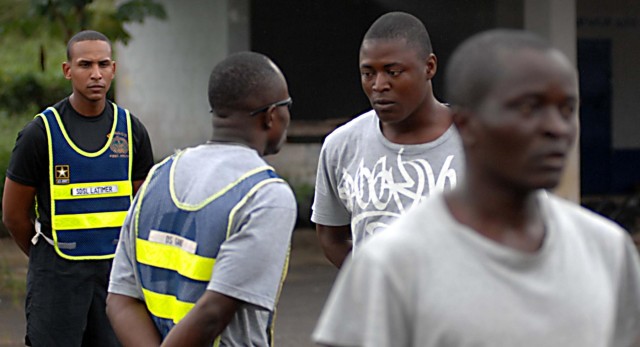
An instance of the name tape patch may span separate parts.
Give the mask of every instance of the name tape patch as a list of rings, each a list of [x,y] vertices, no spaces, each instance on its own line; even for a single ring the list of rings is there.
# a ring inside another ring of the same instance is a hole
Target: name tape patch
[[[109,185],[107,186],[101,186],[81,188],[72,188],[71,195],[75,196],[100,195],[118,193],[118,185]]]
[[[196,253],[197,246],[196,242],[180,236],[178,235],[156,230],[151,230],[149,236],[149,241],[162,244],[179,248],[189,253],[194,254]]]

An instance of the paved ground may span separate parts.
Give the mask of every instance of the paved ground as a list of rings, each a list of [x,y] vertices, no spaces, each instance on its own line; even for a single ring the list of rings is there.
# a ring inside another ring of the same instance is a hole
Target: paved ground
[[[338,270],[325,259],[317,243],[315,231],[309,230],[299,230],[294,233],[290,269],[281,295],[276,318],[276,347],[299,347],[316,346],[310,342],[310,336]]]
[[[27,269],[27,258],[19,250],[11,238],[0,238],[0,346],[24,346],[23,342],[24,330],[24,310],[23,308],[25,281]]]
[[[325,260],[317,244],[314,230],[300,229],[294,232],[289,273],[282,292],[276,318],[276,347],[300,347],[315,346],[310,341],[310,336],[324,302],[337,273],[336,269]],[[24,312],[23,308],[24,288],[24,279],[26,275],[26,257],[21,254],[11,239],[0,239],[0,347],[23,346],[22,341],[24,334]]]

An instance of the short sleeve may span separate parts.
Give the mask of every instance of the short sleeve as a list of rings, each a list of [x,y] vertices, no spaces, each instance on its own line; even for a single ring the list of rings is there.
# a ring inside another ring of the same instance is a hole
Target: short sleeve
[[[145,179],[154,162],[152,147],[149,135],[145,127],[139,119],[132,115],[131,114],[132,124],[132,129],[134,141],[133,156],[132,179],[133,181]]]
[[[618,307],[615,338],[615,342],[612,346],[640,346],[640,262],[637,250],[629,236],[625,234],[626,238],[622,267],[622,271],[620,274],[620,285],[618,291]]]
[[[256,305],[272,311],[275,305],[286,271],[292,232],[294,228],[297,212],[295,199],[292,191],[286,183],[268,183],[257,191],[238,212],[238,216],[234,220],[233,232],[220,248],[213,271],[212,277],[207,289],[232,297],[250,304]]]
[[[334,155],[332,149],[333,140],[328,139],[324,143],[319,157],[314,196],[314,201],[312,207],[312,213],[311,220],[315,223],[330,226],[335,226],[350,225],[351,221],[351,214],[340,198],[338,192],[339,177],[337,175],[338,169],[335,164],[336,158],[332,158]]]
[[[130,208],[124,223],[122,227],[112,267],[109,284],[108,291],[112,293],[124,295],[135,298],[140,300],[144,300],[140,284],[135,274],[135,237],[133,212],[137,203],[137,197]]]
[[[48,145],[46,131],[42,119],[38,117],[28,123],[18,134],[7,170],[7,177],[16,182],[25,185],[36,187],[43,182],[48,182]]]
[[[411,327],[407,305],[403,303],[404,298],[399,289],[396,282],[389,276],[387,268],[380,257],[373,254],[371,247],[363,247],[357,257],[350,258],[340,272],[324,308],[312,337],[316,343],[337,346],[388,347],[397,346],[408,346],[411,336]]]

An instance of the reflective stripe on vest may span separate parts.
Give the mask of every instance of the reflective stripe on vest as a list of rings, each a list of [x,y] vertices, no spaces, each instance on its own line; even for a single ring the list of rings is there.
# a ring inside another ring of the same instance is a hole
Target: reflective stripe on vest
[[[47,132],[49,163],[49,181],[51,196],[51,224],[54,247],[57,253],[64,258],[74,260],[108,259],[113,258],[119,234],[132,198],[131,171],[133,149],[130,113],[111,102],[114,113],[112,127],[105,145],[96,152],[87,152],[79,148],[70,138],[56,109],[51,106],[36,116],[42,118]],[[75,244],[75,247],[59,247],[58,244]]]
[[[136,261],[146,305],[158,330],[163,338],[169,333],[170,329],[186,315],[205,291],[211,278],[217,255],[221,245],[228,238],[233,226],[234,215],[259,188],[271,182],[283,182],[270,167],[266,166],[250,171],[234,182],[197,204],[187,204],[178,200],[174,185],[175,166],[183,152],[180,152],[154,167],[140,190],[134,216],[134,227],[136,234]]]

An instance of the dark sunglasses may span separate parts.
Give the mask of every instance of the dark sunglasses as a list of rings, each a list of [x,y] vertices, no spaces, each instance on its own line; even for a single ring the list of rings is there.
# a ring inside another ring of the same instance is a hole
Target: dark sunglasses
[[[291,110],[292,104],[293,102],[291,97],[287,98],[287,99],[273,103],[261,108],[251,112],[251,113],[248,115],[253,116],[260,113],[265,112],[270,108],[273,107],[287,106],[289,110]]]

